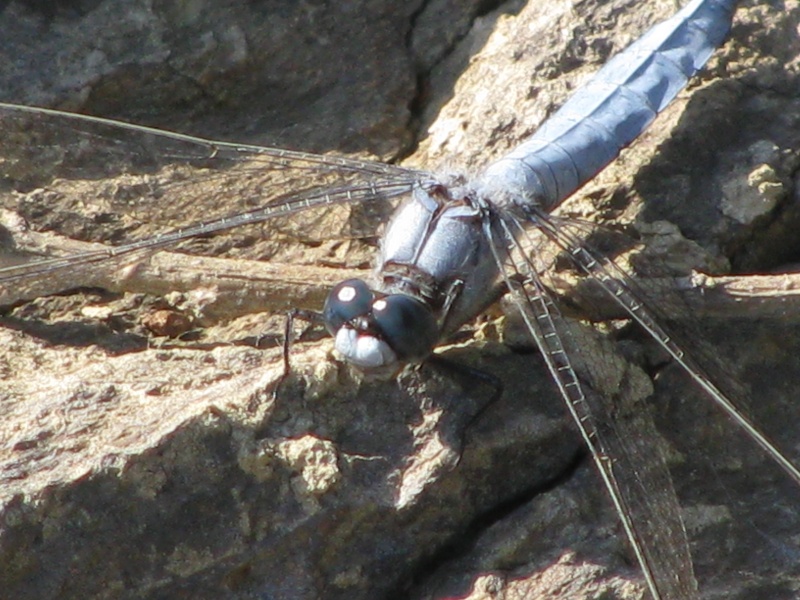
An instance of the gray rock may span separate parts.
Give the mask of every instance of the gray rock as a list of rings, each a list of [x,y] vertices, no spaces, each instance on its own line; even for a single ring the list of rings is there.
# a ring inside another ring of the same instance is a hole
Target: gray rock
[[[641,598],[644,585],[599,482],[536,355],[498,341],[496,314],[445,350],[445,357],[494,374],[505,384],[501,400],[475,376],[427,367],[390,382],[367,381],[330,357],[330,341],[310,339],[294,347],[291,376],[272,394],[281,375],[280,318],[218,314],[180,340],[152,338],[140,316],[164,302],[155,295],[85,292],[36,300],[4,311],[0,355],[0,591],[8,598]],[[201,135],[310,150],[398,159],[432,168],[474,170],[525,138],[589,73],[675,7],[672,2],[512,2],[487,11],[486,3],[103,2],[6,3],[0,14],[0,100],[73,109]],[[572,198],[562,210],[601,224],[620,223],[653,244],[646,257],[674,269],[766,271],[795,260],[799,117],[797,7],[747,3],[739,10],[731,39],[692,86],[622,158]],[[704,598],[788,598],[797,596],[798,490],[725,421],[679,373],[633,332],[614,330],[633,365],[613,359],[615,382],[645,382],[639,362],[654,379],[655,394],[641,407],[650,380],[632,394],[633,409],[654,418],[662,435],[653,444],[666,452],[684,514]],[[683,330],[684,336],[703,339],[751,393],[753,416],[787,453],[797,446],[797,319],[758,319],[745,301],[737,320],[703,321],[701,331]],[[331,234],[331,221],[321,221],[317,238],[296,243],[231,236],[200,250],[244,263],[261,256],[278,265],[321,263],[335,271],[364,269],[372,246]],[[85,200],[82,213],[56,210],[57,200],[35,184],[26,197],[31,223],[94,242],[151,232]],[[160,206],[162,223],[192,221],[217,208],[192,197],[188,207]],[[208,299],[182,297],[170,306],[190,304],[202,318]],[[266,350],[233,343],[261,336]],[[2,207],[17,210],[6,190]],[[304,300],[319,307],[317,291]]]

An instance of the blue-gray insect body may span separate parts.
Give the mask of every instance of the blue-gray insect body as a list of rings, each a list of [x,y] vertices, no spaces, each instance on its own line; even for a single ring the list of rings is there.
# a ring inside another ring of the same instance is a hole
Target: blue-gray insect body
[[[495,229],[491,237],[501,241],[507,237],[497,226],[497,220],[537,221],[604,168],[654,120],[727,36],[736,2],[729,0],[694,0],[671,18],[653,27],[630,47],[610,60],[586,85],[581,88],[525,142],[490,166],[473,181],[453,186],[427,182],[416,185],[410,198],[395,214],[383,238],[374,284],[381,294],[407,294],[427,305],[436,319],[423,318],[403,332],[391,332],[390,336],[420,340],[411,353],[396,352],[382,344],[380,328],[371,327],[369,314],[360,314],[357,321],[344,325],[349,331],[337,334],[337,349],[349,360],[362,367],[385,367],[395,361],[404,362],[423,359],[436,343],[429,340],[449,334],[478,315],[495,300],[500,271],[496,257],[492,256],[487,226]],[[435,321],[439,325],[436,335],[421,328]],[[334,294],[328,304],[339,302]]]

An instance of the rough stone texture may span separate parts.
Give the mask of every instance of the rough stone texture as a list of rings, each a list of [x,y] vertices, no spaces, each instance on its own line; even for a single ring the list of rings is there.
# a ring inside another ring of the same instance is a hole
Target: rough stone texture
[[[297,344],[291,377],[271,396],[282,367],[278,342],[281,320],[256,315],[192,332],[185,342],[152,337],[142,318],[164,308],[159,298],[89,291],[27,303],[4,313],[0,359],[0,596],[12,598],[640,598],[644,588],[610,507],[536,355],[497,343],[492,319],[445,352],[447,357],[495,374],[505,383],[504,397],[486,406],[493,390],[472,376],[426,368],[391,382],[367,382],[331,358],[329,340]],[[409,164],[474,170],[527,136],[589,73],[675,7],[670,1],[508,3],[488,12],[487,3],[198,2],[6,2],[0,16],[0,88],[3,100],[63,107],[199,134],[318,151],[334,150],[376,157],[405,157]],[[798,3],[743,3],[731,39],[700,78],[621,159],[567,203],[563,210],[602,224],[624,222],[648,242],[648,254],[676,272],[778,269],[797,260],[797,149],[800,145]],[[635,333],[621,331],[623,353],[656,376],[650,410],[660,427],[682,504],[703,595],[710,598],[790,598],[798,596],[798,490],[732,429],[684,379]],[[799,341],[795,319],[751,320],[745,306],[739,319],[713,322],[683,335],[703,338],[751,392],[753,416],[790,455],[797,455]],[[285,251],[260,248],[255,255],[349,269],[365,267],[370,245],[313,240]],[[90,211],[81,224],[46,213],[47,226],[94,241],[114,239],[115,227]],[[174,218],[192,221],[212,210],[198,198]],[[251,257],[248,244],[222,243],[231,258]],[[240,344],[261,337],[263,350]]]

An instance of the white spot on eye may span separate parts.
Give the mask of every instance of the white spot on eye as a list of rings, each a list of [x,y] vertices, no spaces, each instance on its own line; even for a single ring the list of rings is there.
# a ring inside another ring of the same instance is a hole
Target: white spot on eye
[[[355,298],[357,294],[356,289],[352,286],[345,286],[338,291],[337,298],[341,301],[347,303],[351,302]]]
[[[372,304],[373,311],[381,311],[386,310],[387,306],[387,302],[383,299],[380,299],[376,301]]]

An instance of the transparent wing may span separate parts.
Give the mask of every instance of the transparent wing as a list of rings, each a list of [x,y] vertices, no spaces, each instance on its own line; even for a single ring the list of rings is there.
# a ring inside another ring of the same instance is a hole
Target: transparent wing
[[[654,598],[691,597],[695,588],[690,557],[674,491],[663,460],[653,445],[653,426],[643,406],[633,409],[627,397],[636,378],[618,375],[617,356],[578,335],[559,311],[540,275],[542,262],[551,267],[557,256],[564,257],[583,275],[592,289],[592,295],[603,295],[608,303],[616,305],[616,314],[636,322],[713,403],[775,463],[785,471],[796,485],[800,485],[800,472],[791,460],[753,424],[745,408],[749,405],[746,392],[699,339],[688,340],[666,329],[665,323],[683,321],[696,339],[700,330],[687,307],[673,291],[671,295],[655,300],[645,281],[639,282],[613,260],[587,246],[586,237],[594,232],[586,223],[534,211],[518,218],[508,215],[498,222],[503,226],[501,233],[493,235],[513,249],[508,254],[498,253],[509,273],[506,283],[534,341],[542,352],[599,469],[642,568]],[[556,248],[541,253],[550,244]]]
[[[484,232],[493,241],[492,247],[511,296],[533,340],[538,347],[599,472],[629,540],[653,597],[659,599],[697,597],[697,591],[687,539],[674,489],[663,457],[652,442],[655,437],[653,424],[640,402],[649,393],[636,385],[636,378],[625,370],[624,362],[610,347],[598,344],[586,349],[587,337],[577,335],[573,326],[562,316],[532,262],[522,249],[530,247],[524,227],[509,214],[495,220],[498,226],[485,225]]]
[[[366,203],[383,211],[392,209],[385,201],[407,193],[416,182],[428,178],[428,174],[380,163],[206,140],[107,120],[44,109],[0,104],[0,205],[5,211],[7,259],[0,267],[0,302],[7,303],[81,285],[92,285],[92,276],[100,264],[115,268],[158,250],[194,239],[192,253],[215,254],[230,248],[238,258],[273,258],[287,235],[315,243],[331,238],[365,236],[365,231],[349,211],[317,211],[299,221],[290,216],[311,208]],[[34,236],[29,228],[42,232],[56,229],[70,238],[93,246]],[[50,256],[24,256],[25,239],[34,246],[29,251]],[[236,230],[226,238],[209,242],[209,235]],[[257,228],[269,220],[267,230]]]
[[[646,292],[639,286],[611,259],[591,252],[576,235],[567,222],[555,220],[541,212],[535,220],[540,230],[570,256],[576,266],[598,284],[602,291],[610,298],[654,340],[686,373],[727,416],[800,486],[800,471],[748,418],[736,399],[744,393],[734,382],[713,381],[709,371],[723,371],[712,358],[701,351],[703,364],[685,352],[673,334],[667,331],[658,316],[659,312],[655,305],[647,301]]]

